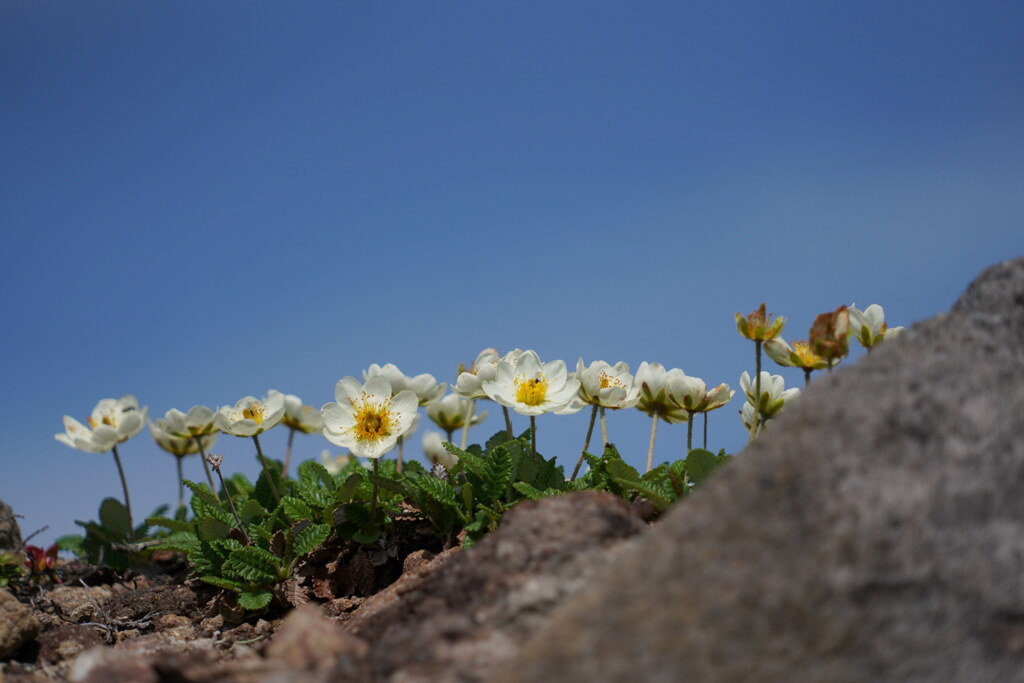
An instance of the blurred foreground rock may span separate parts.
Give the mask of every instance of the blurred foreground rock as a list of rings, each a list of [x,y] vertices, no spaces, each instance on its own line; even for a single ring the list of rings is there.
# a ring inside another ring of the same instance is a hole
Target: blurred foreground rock
[[[633,552],[618,556],[592,585],[568,599],[530,640],[520,659],[497,678],[504,681],[1024,681],[1024,259],[989,268],[973,283],[949,313],[919,324],[850,367],[820,377],[763,437],[636,543]]]

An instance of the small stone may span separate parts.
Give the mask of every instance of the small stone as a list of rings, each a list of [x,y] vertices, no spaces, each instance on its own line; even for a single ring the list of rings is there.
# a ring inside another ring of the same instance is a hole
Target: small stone
[[[9,550],[20,551],[23,544],[19,526],[16,518],[11,507],[2,501],[0,501],[0,550]]]
[[[267,646],[266,656],[292,667],[310,670],[322,670],[333,666],[339,657],[362,658],[369,648],[365,641],[348,633],[321,613],[319,609],[310,605],[295,608],[284,620],[278,632]]]
[[[91,621],[99,621],[101,615],[97,614],[97,606],[101,606],[113,596],[113,591],[108,586],[93,586],[89,587],[73,586],[63,586],[54,589],[48,593],[47,597],[65,619],[72,622]]]
[[[39,623],[29,607],[18,601],[9,591],[0,589],[0,660],[8,657],[25,643],[35,638],[39,631]]]

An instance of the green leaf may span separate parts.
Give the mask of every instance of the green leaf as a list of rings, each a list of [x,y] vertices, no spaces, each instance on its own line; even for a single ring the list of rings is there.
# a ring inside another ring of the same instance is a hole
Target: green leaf
[[[318,479],[328,491],[334,491],[336,487],[335,481],[328,471],[321,463],[312,460],[308,460],[301,463],[298,468],[299,478],[308,484],[315,485]]]
[[[313,513],[309,506],[301,499],[290,496],[284,496],[281,501],[281,507],[289,521],[296,522],[304,519],[309,520],[313,520]]]
[[[246,589],[246,585],[241,582],[216,576],[201,576],[200,579],[204,582],[217,587],[238,592],[242,592]]]
[[[321,546],[327,539],[332,528],[326,524],[315,524],[307,526],[296,534],[293,546],[293,552],[296,557],[301,557]]]
[[[358,493],[364,481],[363,475],[357,472],[350,475],[345,482],[334,490],[334,498],[336,502],[345,503],[351,502]]]
[[[189,554],[198,550],[199,540],[195,533],[191,531],[174,532],[163,539],[156,548],[175,551]]]
[[[197,484],[188,480],[184,480],[184,483],[192,492],[200,500],[207,505],[219,508],[221,505],[219,498],[213,493],[209,489],[205,484]],[[199,517],[199,513],[193,505],[193,512]]]
[[[719,461],[714,454],[709,451],[702,449],[693,449],[689,453],[686,459],[686,472],[690,479],[694,484],[698,484],[702,481],[719,465]]]
[[[455,489],[448,482],[429,475],[422,475],[409,478],[417,487],[434,500],[442,504],[455,508],[459,508],[459,503]]]
[[[512,484],[513,488],[527,498],[531,500],[538,500],[545,497],[545,493],[525,482],[521,481],[517,481]]]
[[[609,475],[613,478],[631,482],[639,482],[641,478],[637,470],[620,459],[614,459],[605,462],[605,468]]]
[[[267,550],[254,546],[245,546],[231,553],[224,565],[224,568],[235,573],[250,583],[259,584],[274,584],[278,577],[279,568],[276,557]]]
[[[84,537],[78,534],[71,534],[62,536],[56,539],[56,544],[60,550],[73,552],[76,556],[81,557],[85,556]]]
[[[192,523],[161,516],[150,516],[145,521],[148,526],[154,526],[166,528],[172,532],[178,532],[189,531],[192,527]]]
[[[266,510],[253,497],[246,500],[239,510],[239,516],[243,524],[247,525],[255,523],[263,519],[267,514]]]
[[[489,501],[497,503],[505,499],[511,479],[512,461],[508,448],[503,445],[497,447],[485,460],[485,468],[483,476],[486,489],[486,495]]]
[[[625,487],[635,490],[641,495],[649,500],[659,511],[663,511],[671,505],[673,500],[667,496],[664,492],[646,483],[621,479],[613,477],[616,482]]]
[[[239,606],[247,610],[252,610],[261,609],[267,606],[271,602],[273,595],[271,591],[267,590],[259,590],[257,591],[244,591],[239,593],[237,599]]]
[[[107,498],[102,501],[99,511],[100,524],[108,531],[113,540],[127,540],[131,534],[131,527],[128,512],[124,505],[114,498]]]
[[[198,537],[203,540],[209,540],[226,538],[232,526],[220,520],[212,517],[204,517],[198,525]]]
[[[331,492],[318,485],[302,480],[297,482],[295,488],[300,497],[310,505],[317,508],[325,508],[332,504],[333,500]],[[313,515],[312,510],[307,518],[312,519]]]

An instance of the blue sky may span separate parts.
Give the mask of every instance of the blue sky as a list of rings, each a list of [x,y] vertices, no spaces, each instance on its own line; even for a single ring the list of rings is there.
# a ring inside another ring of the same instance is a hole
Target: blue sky
[[[803,337],[814,315],[847,303],[882,303],[893,324],[910,324],[946,309],[980,269],[1024,252],[1024,44],[1019,39],[1024,7],[1016,3],[620,2],[431,3],[107,2],[5,0],[0,6],[0,284],[4,313],[0,497],[22,514],[26,533],[48,524],[40,543],[76,530],[72,520],[94,518],[101,498],[121,495],[111,456],[76,452],[53,440],[63,414],[85,418],[98,399],[134,393],[154,417],[199,403],[215,407],[274,388],[323,405],[338,379],[386,361],[448,381],[485,346],[535,348],[543,359],[653,361],[732,387],[753,364],[751,345],[736,334],[731,316],[763,302],[789,319],[784,337]],[[137,517],[176,496],[173,461],[144,432],[121,447]],[[585,415],[539,419],[539,447],[570,467],[583,441]],[[648,421],[634,411],[610,416],[610,436],[635,465],[645,458]],[[711,415],[711,445],[738,452],[745,443],[734,405]],[[228,468],[256,473],[252,449],[246,440],[220,437]],[[686,429],[661,427],[656,460],[680,457]],[[310,436],[296,441],[296,457],[316,457],[327,442]],[[271,431],[264,440],[270,452],[283,450],[285,434]],[[477,436],[501,427],[496,410]],[[186,474],[202,476],[193,458]]]

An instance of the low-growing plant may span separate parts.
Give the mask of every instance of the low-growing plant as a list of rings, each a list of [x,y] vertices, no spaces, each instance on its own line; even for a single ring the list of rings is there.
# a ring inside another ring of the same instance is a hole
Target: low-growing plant
[[[62,536],[56,540],[56,546],[61,550],[70,551],[94,564],[106,565],[116,570],[122,570],[148,562],[151,551],[145,542],[150,539],[151,526],[147,521],[133,528],[127,508],[119,501],[113,498],[105,498],[99,508],[98,521],[87,521],[75,520],[76,524],[85,530],[84,536],[76,534]],[[153,516],[158,517],[163,515],[170,506],[162,505],[154,511]]]

